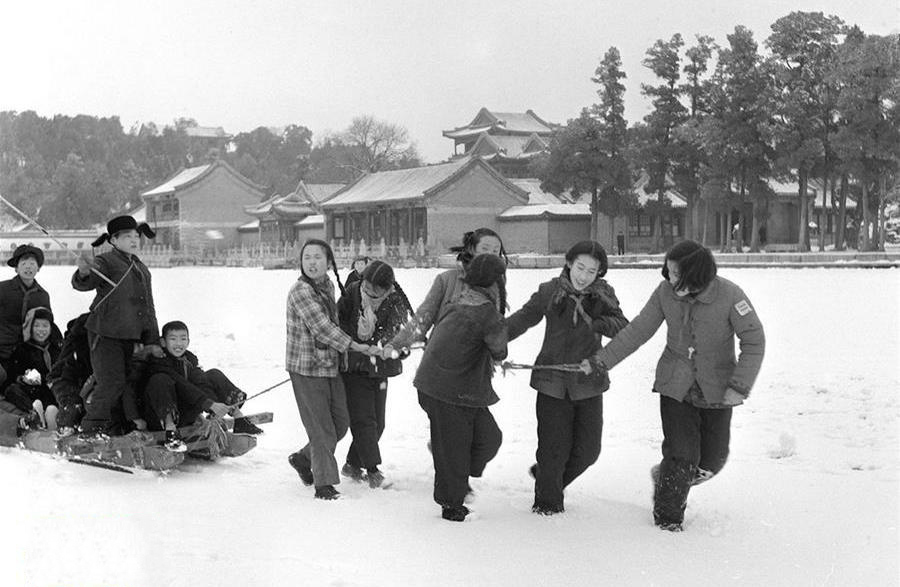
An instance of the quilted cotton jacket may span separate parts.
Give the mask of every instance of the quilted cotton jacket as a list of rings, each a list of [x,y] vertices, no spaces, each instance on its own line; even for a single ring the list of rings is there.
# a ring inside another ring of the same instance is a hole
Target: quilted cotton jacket
[[[668,280],[660,283],[638,316],[607,345],[594,355],[594,361],[611,368],[627,357],[653,336],[665,320],[667,327],[666,345],[656,367],[654,391],[680,401],[686,397],[692,385],[697,382],[706,401],[711,405],[723,403],[725,390],[729,387],[745,396],[749,394],[761,367],[765,349],[765,336],[758,314],[743,291],[736,284],[717,276],[705,290],[695,296],[678,296]],[[734,336],[739,339],[740,353],[736,358]]]

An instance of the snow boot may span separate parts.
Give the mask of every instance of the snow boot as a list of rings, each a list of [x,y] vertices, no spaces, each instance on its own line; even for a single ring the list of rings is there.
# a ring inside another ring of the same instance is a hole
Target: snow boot
[[[535,501],[532,507],[532,512],[539,515],[549,516],[564,512],[565,510],[563,504],[558,504],[535,500]]]
[[[368,482],[370,488],[375,489],[381,487],[385,479],[384,474],[376,467],[367,470],[366,478]]]
[[[459,522],[463,522],[470,511],[467,507],[463,505],[457,506],[442,506],[442,518],[449,521]]]
[[[349,463],[345,463],[341,470],[341,474],[349,478],[354,481],[359,482],[363,482],[365,475],[361,468],[356,466]]]
[[[169,452],[183,453],[187,451],[187,446],[180,436],[177,430],[165,430],[165,439],[163,445]]]
[[[328,501],[335,500],[339,499],[341,496],[340,492],[331,485],[326,485],[322,486],[317,486],[315,489],[315,498]]]
[[[311,469],[311,464],[308,458],[302,453],[298,451],[289,455],[288,459],[289,463],[298,474],[303,484],[310,487],[314,482],[314,478]]]
[[[245,434],[256,435],[263,434],[263,430],[251,422],[245,417],[234,418],[233,434]]]

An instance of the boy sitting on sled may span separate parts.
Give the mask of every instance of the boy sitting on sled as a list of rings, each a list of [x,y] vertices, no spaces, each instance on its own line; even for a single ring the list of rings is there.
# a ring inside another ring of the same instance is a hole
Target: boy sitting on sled
[[[218,418],[230,413],[234,418],[234,434],[259,434],[263,431],[247,419],[238,408],[247,396],[229,380],[222,371],[215,369],[204,371],[199,365],[197,357],[187,349],[190,341],[188,327],[182,321],[173,321],[163,325],[161,345],[166,355],[162,358],[149,357],[145,370],[143,391],[144,409],[150,429],[161,429],[166,431],[165,447],[181,452],[186,448],[177,431],[177,426],[192,424],[203,411],[211,412]]]

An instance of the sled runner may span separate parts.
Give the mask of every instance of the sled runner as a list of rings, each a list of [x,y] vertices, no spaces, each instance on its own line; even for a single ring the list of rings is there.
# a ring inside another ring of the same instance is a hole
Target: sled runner
[[[44,430],[29,431],[16,438],[6,436],[0,437],[0,445],[18,447],[38,452],[61,455],[71,461],[116,470],[141,469],[163,471],[174,469],[184,461],[185,456],[213,460],[223,456],[234,457],[245,454],[256,446],[257,440],[253,435],[235,434],[229,430],[234,425],[231,420],[206,419],[178,430],[188,449],[186,453],[172,452],[160,444],[165,438],[165,432],[134,431],[122,436],[97,436],[87,437],[77,434],[61,437],[56,432]],[[274,419],[271,411],[247,416],[255,425],[269,423]]]

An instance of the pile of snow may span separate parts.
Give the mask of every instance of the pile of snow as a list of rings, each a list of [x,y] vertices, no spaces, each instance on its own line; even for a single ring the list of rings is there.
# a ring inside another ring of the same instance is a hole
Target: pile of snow
[[[494,383],[502,400],[493,410],[505,436],[501,452],[474,486],[473,515],[463,524],[444,522],[432,500],[432,466],[426,446],[429,428],[411,383],[421,350],[406,361],[404,374],[390,381],[386,430],[382,441],[383,469],[395,488],[381,491],[344,481],[344,499],[331,503],[315,500],[286,462],[287,455],[306,442],[291,389],[286,385],[249,402],[245,411],[273,411],[276,415],[256,449],[242,458],[209,463],[191,461],[167,476],[146,472],[130,475],[86,467],[14,449],[0,449],[0,473],[6,530],[0,539],[0,586],[80,585],[177,586],[216,585],[716,585],[896,585],[898,574],[898,351],[900,274],[897,270],[823,269],[723,269],[721,273],[744,287],[764,322],[769,345],[763,370],[749,402],[734,412],[731,460],[721,475],[691,492],[683,534],[665,533],[651,525],[649,467],[658,461],[661,438],[657,397],[650,392],[653,370],[664,341],[662,332],[611,373],[612,387],[605,397],[604,447],[599,461],[567,490],[565,514],[547,518],[530,513],[533,487],[527,472],[535,451],[534,393],[528,386],[528,372],[498,374]],[[191,347],[206,368],[219,366],[250,394],[284,379],[284,301],[296,273],[224,268],[172,268],[152,271],[159,322],[181,318],[191,327]],[[67,284],[73,268],[44,267],[38,280],[50,291],[60,326],[86,308],[92,296],[74,291]],[[634,317],[660,278],[656,270],[612,270],[608,276],[628,317]],[[516,310],[554,270],[521,270],[509,272],[509,304]],[[421,301],[438,269],[397,270],[398,278],[414,305]],[[510,359],[531,363],[540,347],[542,324],[510,345]],[[342,463],[349,443],[346,438],[336,450]]]

